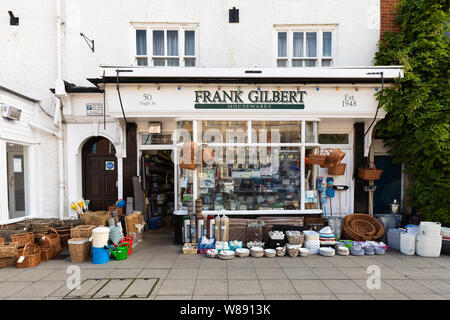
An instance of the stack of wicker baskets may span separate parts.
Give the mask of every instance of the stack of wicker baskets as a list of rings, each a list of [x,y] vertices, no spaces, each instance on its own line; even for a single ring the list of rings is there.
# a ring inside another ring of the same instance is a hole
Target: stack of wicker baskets
[[[93,212],[88,212],[83,214],[82,217],[83,223],[87,225],[103,226],[107,226],[107,221],[111,214],[107,211],[95,211]]]
[[[310,164],[320,165],[320,167],[324,168],[328,168],[328,175],[343,175],[345,172],[346,164],[341,162],[345,156],[345,153],[341,149],[337,148],[333,149],[328,148],[321,151],[319,148],[319,154],[308,154]]]
[[[70,237],[73,238],[90,238],[92,234],[92,230],[96,227],[93,225],[82,225],[75,227],[70,230]]]
[[[343,236],[349,239],[358,241],[373,240],[377,240],[382,236],[384,232],[384,228],[380,221],[366,214],[355,213],[346,216],[343,220]]]

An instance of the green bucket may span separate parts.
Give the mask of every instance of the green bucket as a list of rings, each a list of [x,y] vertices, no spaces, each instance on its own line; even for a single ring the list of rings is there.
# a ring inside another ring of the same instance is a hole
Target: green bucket
[[[128,254],[129,247],[129,243],[122,243],[118,245],[115,250],[110,250],[112,254],[115,258],[117,260],[124,260],[127,258]]]

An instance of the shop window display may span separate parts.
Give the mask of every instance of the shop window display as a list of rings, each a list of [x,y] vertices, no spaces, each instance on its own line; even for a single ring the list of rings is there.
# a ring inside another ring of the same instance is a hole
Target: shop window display
[[[319,199],[319,194],[317,188],[317,181],[319,169],[319,165],[313,165],[309,163],[308,156],[311,154],[316,154],[319,152],[318,148],[306,148],[305,155],[305,209],[307,210],[314,209],[318,209],[319,207],[318,203]]]

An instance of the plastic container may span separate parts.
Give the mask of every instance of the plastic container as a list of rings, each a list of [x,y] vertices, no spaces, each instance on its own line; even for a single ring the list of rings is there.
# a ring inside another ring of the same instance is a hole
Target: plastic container
[[[119,244],[124,243],[128,243],[130,245],[129,248],[128,253],[128,257],[131,253],[132,255],[133,241],[133,236],[130,235],[125,237],[120,240]]]
[[[92,247],[93,264],[104,264],[109,262],[110,258],[110,254],[109,249],[105,249],[104,247]]]
[[[377,214],[373,216],[382,223],[384,230],[384,232],[382,236],[379,240],[385,243],[387,242],[387,234],[389,229],[395,229],[397,224],[397,216],[394,214]]]
[[[110,229],[109,228],[100,226],[101,227],[94,228],[92,231],[92,243],[93,247],[102,248],[106,245],[108,244],[109,236]]]
[[[443,254],[450,255],[450,240],[447,240],[443,239],[442,241],[441,254]]]
[[[338,217],[327,217],[326,220],[336,238],[336,239],[340,239],[341,235],[342,227],[342,218]]]
[[[419,233],[421,234],[433,236],[440,236],[441,232],[441,225],[440,223],[432,222],[420,222],[419,229]]]
[[[440,235],[436,237],[437,236],[433,236],[419,235],[418,237],[417,235],[416,250],[416,254],[425,257],[439,257],[441,252],[442,244],[442,238]]]
[[[387,240],[389,248],[395,249],[396,250],[400,250],[400,237],[401,233],[406,233],[406,229],[402,229],[400,228],[398,229],[389,229],[387,235]]]
[[[406,225],[405,227],[407,231],[407,233],[412,234],[418,234],[419,232],[419,227],[416,225]]]
[[[401,233],[400,238],[400,252],[406,255],[413,255],[415,254],[415,250],[416,234],[408,233]]]
[[[157,229],[161,227],[162,225],[162,217],[154,217],[156,218],[151,218],[150,225],[150,229]]]

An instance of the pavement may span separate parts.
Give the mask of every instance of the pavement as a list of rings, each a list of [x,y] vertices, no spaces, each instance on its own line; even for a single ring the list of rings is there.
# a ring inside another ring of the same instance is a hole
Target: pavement
[[[70,258],[49,260],[33,268],[24,269],[12,267],[0,269],[0,299],[18,300],[23,299],[53,300],[57,299],[129,299],[172,300],[176,299],[191,300],[273,300],[277,299],[334,300],[392,300],[396,299],[409,300],[450,300],[450,256],[442,255],[438,258],[426,258],[418,256],[406,256],[395,250],[390,250],[383,256],[342,256],[326,257],[315,255],[307,257],[243,258],[235,258],[227,261],[200,255],[182,255],[180,245],[173,244],[173,234],[167,233],[145,234],[145,240],[137,245],[128,259],[121,261],[111,260],[108,264],[94,265],[90,261],[77,264],[70,263]],[[81,284],[79,289],[69,289],[66,283],[73,284],[78,277]],[[369,281],[379,273],[379,281]]]

